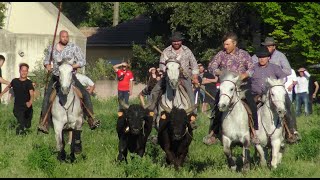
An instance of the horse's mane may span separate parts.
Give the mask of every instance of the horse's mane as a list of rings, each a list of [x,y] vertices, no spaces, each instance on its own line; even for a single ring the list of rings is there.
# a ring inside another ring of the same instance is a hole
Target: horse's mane
[[[220,79],[221,81],[234,79],[234,78],[238,76],[239,74],[226,70],[222,70],[221,72]]]
[[[269,78],[270,80],[270,82],[268,82],[268,78],[267,78],[265,79],[267,87],[280,85],[284,85],[283,81],[284,80],[280,79]]]

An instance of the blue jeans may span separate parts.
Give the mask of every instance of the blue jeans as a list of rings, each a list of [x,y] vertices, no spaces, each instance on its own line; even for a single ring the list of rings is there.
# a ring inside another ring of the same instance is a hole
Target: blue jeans
[[[309,115],[310,113],[309,109],[310,111],[309,105],[310,107],[309,101],[309,97],[308,93],[304,92],[305,93],[297,93],[296,96],[296,114],[298,117],[301,113],[301,104],[303,103],[305,107],[305,111],[306,115]]]
[[[122,91],[118,90],[118,101],[121,100],[122,100],[127,104],[129,104],[129,91]],[[119,110],[123,108],[120,103],[119,101]]]

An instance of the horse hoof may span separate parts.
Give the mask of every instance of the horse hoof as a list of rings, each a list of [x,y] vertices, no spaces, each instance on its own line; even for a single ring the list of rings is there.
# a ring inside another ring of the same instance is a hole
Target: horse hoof
[[[70,160],[72,164],[76,159],[74,154],[72,152],[70,155]]]
[[[232,166],[229,168],[233,171],[236,171],[236,166]]]

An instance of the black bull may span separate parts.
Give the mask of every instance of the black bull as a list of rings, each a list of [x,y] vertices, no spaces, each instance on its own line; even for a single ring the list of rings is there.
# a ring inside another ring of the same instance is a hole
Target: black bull
[[[140,105],[133,104],[129,106],[127,105],[123,106],[126,108],[120,110],[118,113],[117,131],[119,140],[119,144],[118,148],[119,148],[118,160],[121,161],[126,160],[128,149],[131,153],[135,153],[142,157],[144,155],[147,139],[151,132],[152,128],[153,117],[153,112],[150,112],[144,108]]]
[[[166,160],[168,164],[173,164],[177,170],[181,166],[182,166],[188,153],[188,150],[192,140],[193,134],[190,122],[191,119],[195,118],[196,115],[193,113],[189,114],[183,109],[174,108],[168,112],[163,112],[159,122],[158,141],[161,147],[166,153]]]

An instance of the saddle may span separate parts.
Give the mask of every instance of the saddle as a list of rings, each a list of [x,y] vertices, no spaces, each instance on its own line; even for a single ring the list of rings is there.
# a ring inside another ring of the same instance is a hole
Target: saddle
[[[252,112],[248,104],[243,100],[241,100],[241,101],[245,108],[247,112],[248,116],[249,126],[251,139],[254,135],[254,129],[253,122],[254,124],[252,116]]]
[[[57,95],[58,94],[59,99],[63,99],[64,100],[62,101],[66,101],[62,94],[60,93],[59,92],[57,89],[57,87],[54,83],[54,86],[52,92],[50,96],[49,101],[50,106],[51,106],[54,100]],[[83,98],[83,95],[79,89],[75,86],[72,86],[73,90],[74,88],[75,93],[81,100],[82,102]],[[64,103],[60,102],[61,104],[65,104],[65,102]],[[58,92],[57,94],[57,90]]]

